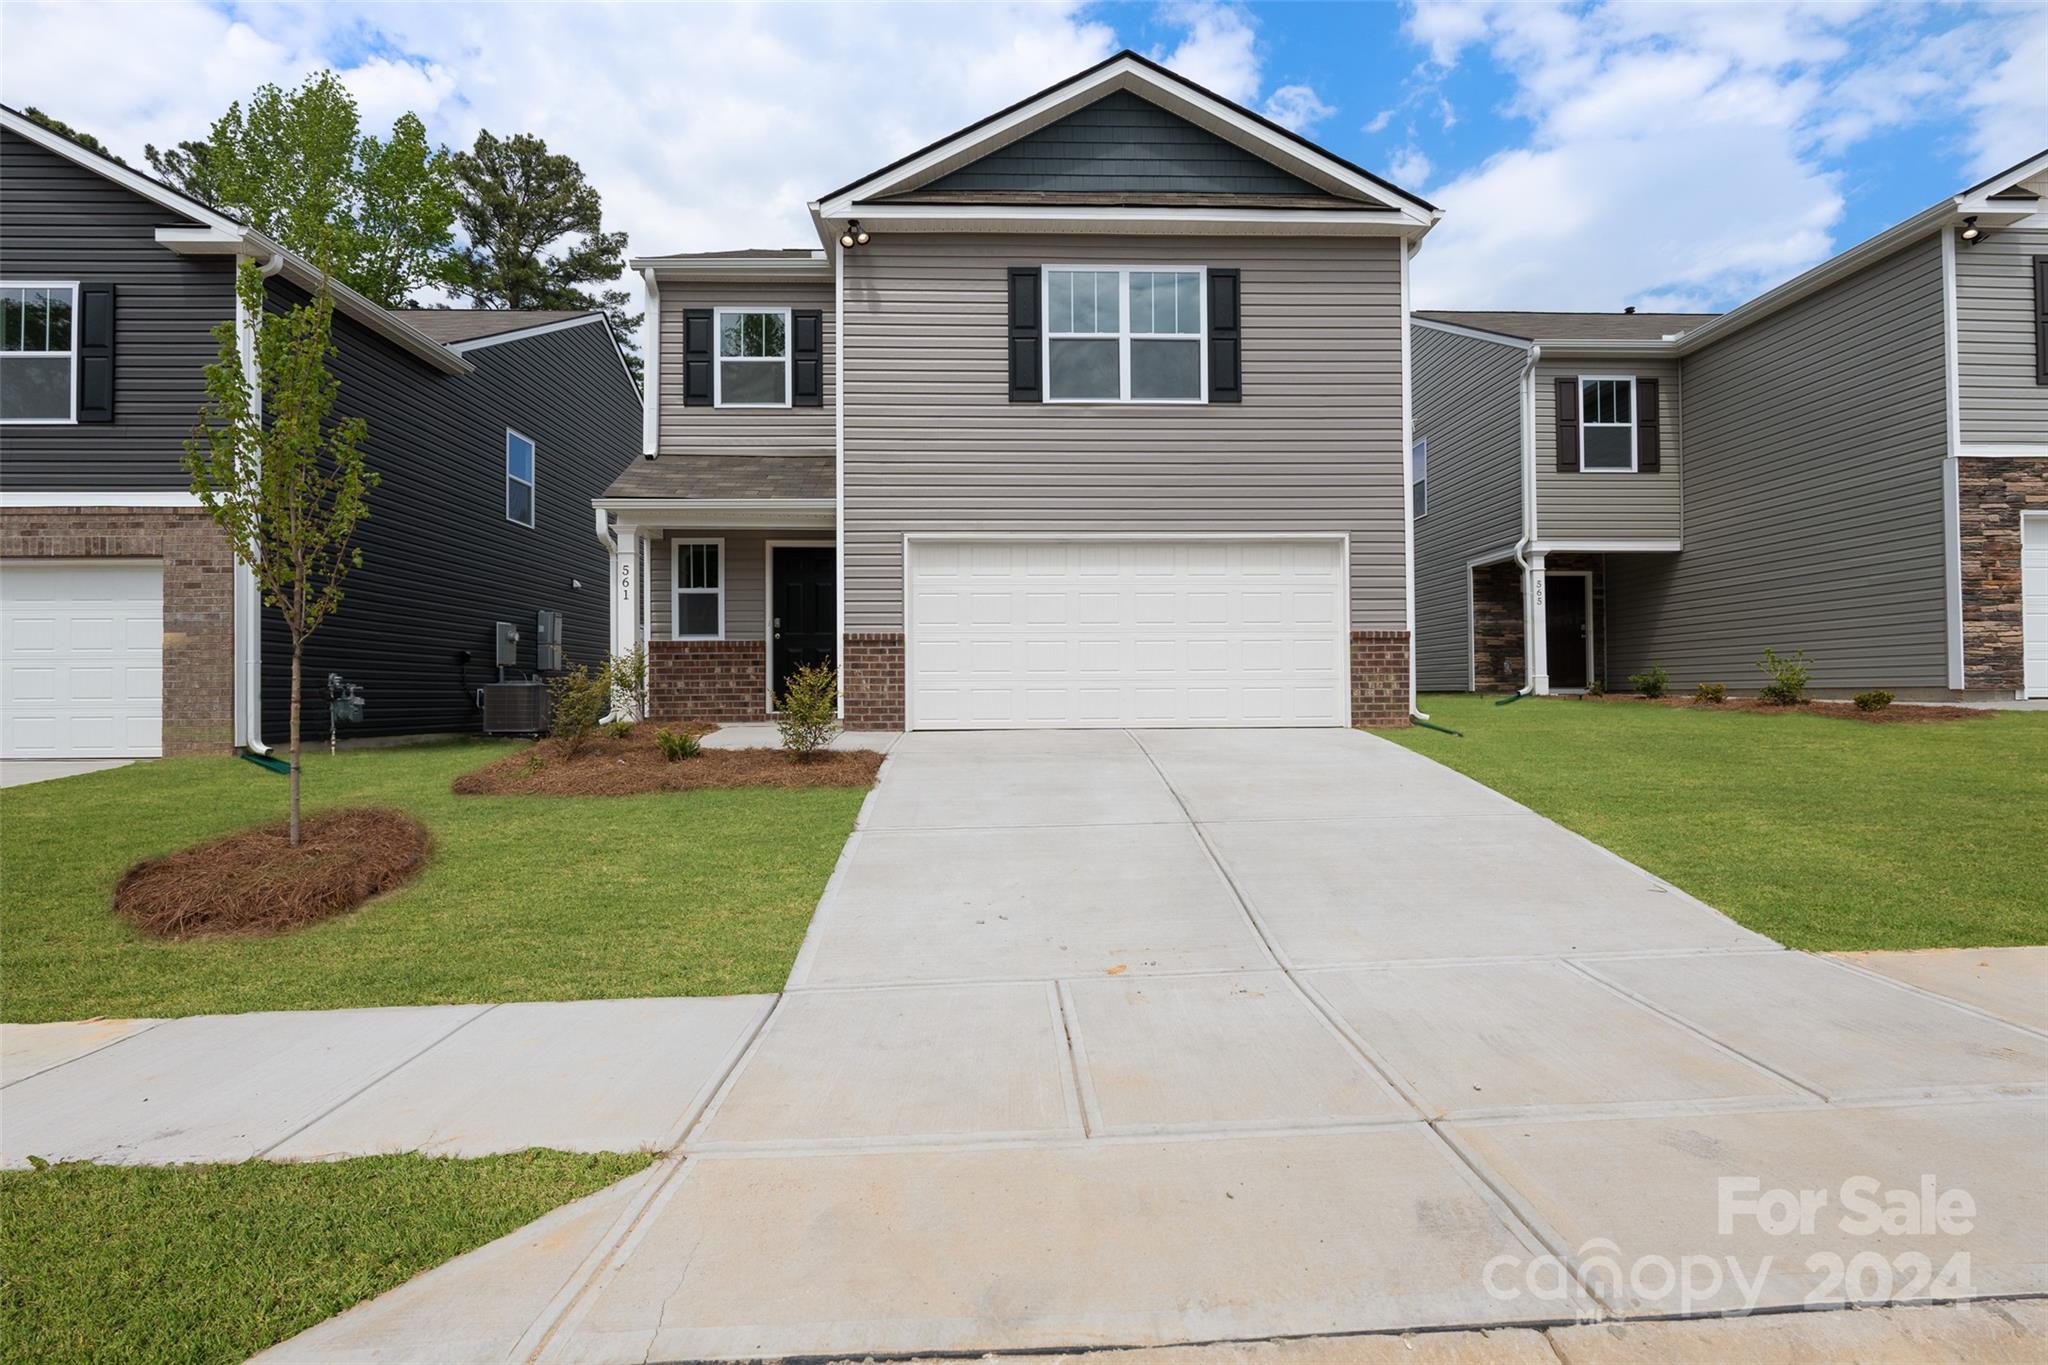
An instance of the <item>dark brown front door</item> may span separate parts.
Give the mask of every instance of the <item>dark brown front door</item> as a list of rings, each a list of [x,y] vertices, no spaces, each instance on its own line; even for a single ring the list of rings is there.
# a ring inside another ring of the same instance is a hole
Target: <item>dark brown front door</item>
[[[1552,690],[1584,690],[1588,685],[1588,643],[1591,626],[1587,608],[1587,579],[1577,575],[1547,575],[1546,612],[1549,685]]]
[[[779,701],[789,674],[808,665],[833,665],[836,645],[836,557],[831,547],[788,546],[771,548],[772,611],[770,660],[774,695]]]

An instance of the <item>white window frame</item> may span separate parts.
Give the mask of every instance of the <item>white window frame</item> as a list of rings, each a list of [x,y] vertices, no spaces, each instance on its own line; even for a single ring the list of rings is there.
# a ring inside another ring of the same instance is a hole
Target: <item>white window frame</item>
[[[32,280],[0,279],[0,289],[67,289],[71,292],[72,308],[71,342],[68,352],[43,351],[35,352],[6,352],[1,354],[25,357],[51,358],[62,355],[68,355],[70,367],[70,405],[68,415],[63,417],[0,418],[0,425],[77,425],[79,372],[78,354],[81,319],[81,282],[74,280]]]
[[[1208,267],[1178,263],[1120,265],[1099,262],[1046,264],[1041,266],[1041,348],[1042,402],[1053,404],[1201,405],[1209,402]],[[1131,342],[1130,276],[1134,273],[1196,273],[1200,316],[1194,333],[1138,333],[1139,339],[1184,340],[1195,344],[1199,359],[1198,394],[1191,398],[1134,398],[1131,393]],[[1118,274],[1119,329],[1116,334],[1055,332],[1051,326],[1050,303],[1050,277],[1056,270]],[[1051,373],[1051,345],[1054,340],[1107,340],[1113,335],[1118,342],[1120,396],[1113,398],[1078,397],[1062,398],[1053,395]]]
[[[1412,517],[1416,520],[1422,519],[1427,511],[1427,437],[1418,437],[1411,446],[1409,472],[1411,495]]]
[[[1607,374],[1603,375],[1580,375],[1578,395],[1579,438],[1579,472],[1592,474],[1633,474],[1638,470],[1638,426],[1640,417],[1635,374]],[[1586,462],[1586,433],[1589,428],[1610,429],[1623,425],[1619,423],[1590,423],[1586,420],[1584,397],[1589,383],[1620,382],[1629,385],[1631,418],[1627,425],[1629,436],[1629,462],[1626,468],[1588,466]]]
[[[787,307],[728,305],[713,308],[713,408],[746,409],[779,409],[792,407],[792,310]],[[782,399],[778,402],[727,402],[722,395],[722,368],[727,359],[749,364],[765,365],[771,358],[724,357],[722,353],[723,317],[735,314],[779,315],[783,323],[784,349],[781,361],[783,374]]]
[[[726,636],[726,592],[730,574],[730,567],[724,538],[687,536],[671,539],[671,622],[670,639],[678,641],[691,640],[724,640]],[[682,549],[697,546],[713,546],[718,550],[719,582],[715,589],[686,588],[681,585],[680,562]],[[715,634],[683,634],[680,628],[681,617],[680,602],[684,595],[695,596],[715,595],[717,600],[717,628]]]
[[[538,513],[537,481],[538,475],[538,443],[515,429],[507,427],[503,452],[503,471],[505,483],[505,518],[509,523],[531,529],[536,526]],[[515,437],[528,445],[531,452],[532,478],[524,480],[512,472],[510,461],[511,442]],[[531,520],[522,521],[512,515],[510,488],[516,483],[526,485],[530,495]]]

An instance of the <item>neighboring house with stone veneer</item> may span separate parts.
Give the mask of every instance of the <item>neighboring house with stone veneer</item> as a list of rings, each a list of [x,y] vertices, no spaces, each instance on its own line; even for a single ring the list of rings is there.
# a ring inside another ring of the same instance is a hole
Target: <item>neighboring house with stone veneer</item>
[[[656,339],[648,351],[644,457],[596,501],[613,560],[613,648],[648,641],[653,716],[733,721],[764,718],[790,670],[809,661],[838,664],[846,723],[858,727],[1406,724],[1410,701],[1403,317],[1408,257],[1438,213],[1412,195],[1133,54],[1124,53],[812,203],[822,248],[641,258]]]
[[[239,319],[233,270],[243,256],[277,264],[268,286],[272,307],[303,301],[318,278],[307,264],[214,210],[2,109],[0,116],[0,299],[5,301],[0,370],[0,754],[11,757],[146,756],[282,743],[289,704],[289,638],[190,491],[181,460],[204,398],[203,369],[218,356],[212,328]],[[520,664],[534,667],[536,612],[563,613],[570,657],[595,662],[606,649],[605,554],[591,541],[590,500],[635,458],[640,407],[638,392],[600,313],[386,310],[338,288],[334,361],[340,413],[367,419],[366,461],[382,478],[357,537],[365,563],[348,578],[345,604],[307,644],[306,734],[324,739],[327,672],[361,683],[369,710],[355,736],[475,729],[475,687],[491,678],[497,621],[521,628]]]
[[[1917,698],[2048,694],[2048,152],[2043,152],[1720,316],[1418,311],[1412,321],[1418,674],[1424,689],[1572,691],[1664,666],[1676,689],[1711,681],[1752,692],[1765,680],[1755,665],[1766,647],[1811,654],[1815,691],[1836,695],[1880,687]]]

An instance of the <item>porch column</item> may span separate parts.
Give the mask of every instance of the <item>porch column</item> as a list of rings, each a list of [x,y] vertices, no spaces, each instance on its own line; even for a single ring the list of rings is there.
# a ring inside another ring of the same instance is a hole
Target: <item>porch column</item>
[[[616,541],[610,551],[610,652],[615,655],[629,653],[636,645],[639,629],[642,597],[640,541],[639,528],[622,524],[614,529]]]
[[[1549,692],[1547,649],[1547,586],[1544,553],[1532,552],[1527,555],[1528,570],[1524,595],[1525,609],[1525,656],[1528,680],[1532,693],[1546,696]]]

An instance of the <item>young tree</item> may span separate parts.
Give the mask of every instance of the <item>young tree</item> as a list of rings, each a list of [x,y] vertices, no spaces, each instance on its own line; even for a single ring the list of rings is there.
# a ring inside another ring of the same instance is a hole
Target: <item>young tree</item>
[[[549,152],[543,139],[524,133],[501,138],[483,129],[470,151],[453,154],[451,165],[459,199],[458,216],[469,245],[457,251],[449,285],[454,291],[486,306],[525,309],[602,308],[637,373],[640,359],[633,338],[642,318],[627,311],[631,295],[623,289],[586,289],[585,285],[616,280],[624,266],[627,234],[602,231],[601,196],[572,157]],[[556,255],[549,252],[570,238]]]
[[[351,538],[368,511],[367,495],[379,480],[361,455],[368,428],[362,419],[333,417],[339,384],[331,372],[333,300],[325,279],[309,303],[266,316],[264,283],[255,264],[245,261],[237,271],[237,294],[247,316],[260,320],[247,370],[234,321],[222,321],[214,330],[220,357],[205,370],[206,400],[184,458],[192,490],[223,530],[236,557],[251,568],[264,600],[281,613],[291,641],[289,828],[292,847],[300,845],[302,662],[305,641],[342,603],[342,583],[362,559]]]

